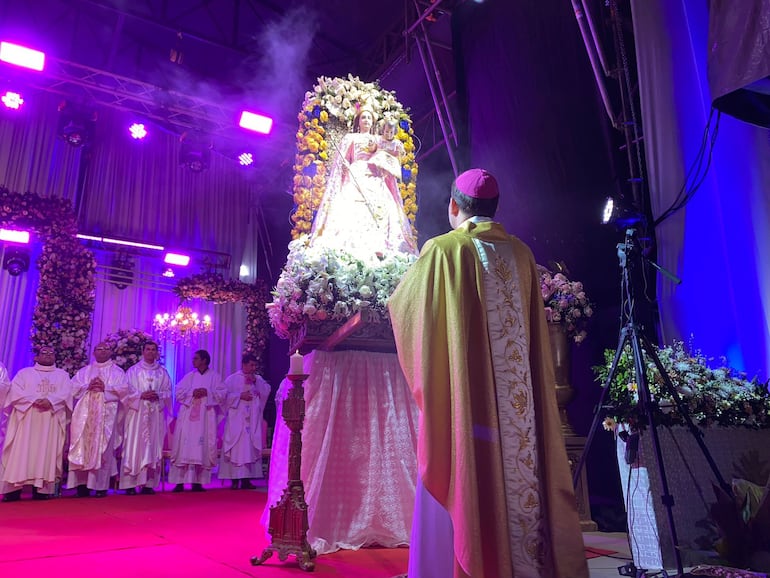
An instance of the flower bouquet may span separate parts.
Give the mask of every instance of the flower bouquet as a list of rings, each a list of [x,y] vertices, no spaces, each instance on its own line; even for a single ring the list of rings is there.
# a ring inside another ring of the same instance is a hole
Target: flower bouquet
[[[584,291],[582,283],[571,281],[561,272],[555,273],[543,266],[537,264],[537,269],[540,276],[541,291],[544,302],[547,321],[564,325],[568,336],[576,343],[580,343],[587,337],[586,327],[589,319],[593,314],[593,307]]]
[[[311,321],[335,320],[343,322],[359,311],[367,309],[374,314],[372,318],[388,322],[386,302],[405,273],[415,260],[414,255],[395,253],[384,255],[377,261],[368,263],[354,257],[342,250],[319,246],[309,246],[307,235],[289,243],[289,255],[272,295],[274,300],[267,305],[270,322],[278,335],[285,339],[291,339]]]
[[[726,360],[721,360],[723,365],[715,369],[708,367],[709,360],[700,351],[688,352],[682,341],[675,341],[672,345],[655,349],[662,365],[693,421],[700,426],[719,426],[761,428],[770,427],[770,395],[767,382],[746,379],[746,375],[726,366]],[[621,355],[609,393],[612,409],[604,424],[605,430],[614,431],[618,421],[626,422],[633,429],[640,429],[647,425],[647,418],[639,404],[638,392],[631,349],[627,346]],[[644,362],[646,378],[653,401],[658,407],[657,418],[662,425],[685,425],[685,421],[653,360],[646,358]],[[615,352],[611,350],[605,350],[605,364],[593,368],[598,381],[603,382],[607,380]]]
[[[142,359],[142,351],[145,343],[149,341],[153,341],[153,337],[144,331],[133,329],[126,330],[122,329],[106,336],[104,341],[111,346],[115,363],[125,371],[137,363]]]

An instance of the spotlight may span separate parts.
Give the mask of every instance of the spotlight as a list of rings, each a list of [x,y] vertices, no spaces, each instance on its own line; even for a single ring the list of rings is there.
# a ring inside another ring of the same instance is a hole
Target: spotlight
[[[268,134],[271,132],[273,121],[270,117],[247,111],[242,111],[239,123],[239,126],[246,129],[263,134]]]
[[[45,60],[45,53],[19,45],[4,41],[0,43],[0,60],[14,65],[38,71],[43,71]]]
[[[201,135],[185,132],[180,137],[181,146],[179,158],[179,164],[185,166],[190,170],[194,172],[201,172],[208,169],[210,165],[211,153],[213,146],[210,140]]]
[[[24,101],[20,94],[12,91],[7,91],[0,99],[5,106],[10,109],[17,110],[21,107]]]
[[[164,262],[171,265],[182,266],[187,266],[190,261],[190,256],[168,252],[164,258]]]
[[[139,140],[143,139],[148,135],[145,125],[140,123],[134,123],[129,126],[129,132],[132,138]]]
[[[59,117],[57,131],[58,136],[74,147],[81,147],[90,144],[93,134],[97,114],[95,110],[90,110],[73,104],[67,101],[62,101],[59,106]]]
[[[22,273],[28,271],[30,263],[30,257],[28,251],[14,248],[6,250],[3,261],[3,269],[7,270],[10,276],[18,276]]]
[[[24,244],[28,244],[30,239],[30,234],[28,231],[11,229],[6,229],[0,228],[0,241]]]
[[[239,276],[242,277],[249,276],[250,271],[248,266],[244,264],[241,264],[239,270]]]
[[[611,197],[607,197],[604,207],[601,220],[602,224],[609,224],[614,225],[619,228],[625,228],[632,227],[642,221],[643,217],[641,213],[628,207]]]
[[[175,274],[171,267],[167,268],[166,268],[162,274],[162,276],[169,278],[171,278],[175,277]]]
[[[244,166],[248,166],[252,164],[253,164],[254,161],[252,153],[245,152],[241,154],[238,157],[240,165]]]

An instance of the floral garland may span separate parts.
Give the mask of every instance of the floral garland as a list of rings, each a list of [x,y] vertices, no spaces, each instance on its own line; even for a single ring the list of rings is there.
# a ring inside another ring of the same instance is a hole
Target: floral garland
[[[572,338],[575,343],[581,343],[587,337],[586,327],[589,319],[593,314],[593,307],[585,293],[582,283],[570,281],[562,272],[554,273],[542,265],[537,265],[537,269],[540,276],[541,291],[544,302],[547,321],[551,323],[560,323],[565,327],[568,336]]]
[[[394,93],[380,88],[376,82],[368,83],[350,75],[346,78],[319,77],[313,91],[306,93],[302,108],[298,115],[299,127],[296,134],[297,146],[294,169],[293,189],[296,208],[291,217],[293,223],[292,238],[296,240],[302,235],[310,233],[314,216],[325,191],[328,161],[333,155],[335,145],[344,133],[350,132],[357,109],[365,105],[371,107],[378,117],[388,116],[398,121],[398,132],[395,137],[404,144],[405,153],[402,163],[402,178],[399,185],[405,211],[416,237],[415,220],[417,210],[416,193],[416,179],[418,172],[411,120],[407,110],[396,100]]]
[[[373,267],[343,251],[309,245],[307,235],[289,243],[289,254],[274,291],[272,303],[268,304],[268,313],[271,324],[280,338],[291,339],[302,330],[307,321],[345,320],[364,308],[374,312],[381,321],[388,321],[386,303],[398,283],[417,257],[408,254],[394,253],[383,256],[382,261]]]
[[[689,353],[681,341],[675,341],[672,345],[662,348],[655,348],[661,363],[696,424],[703,426],[717,425],[722,426],[760,428],[770,428],[770,394],[767,383],[761,383],[755,379],[748,381],[746,376],[727,366],[711,369],[708,365],[709,360],[701,352]],[[614,430],[618,420],[627,423],[633,428],[639,429],[647,425],[647,417],[640,406],[631,350],[628,345],[621,355],[609,393],[612,407],[612,416],[605,420],[604,427],[608,430]],[[645,363],[647,380],[650,392],[660,410],[658,414],[659,423],[663,425],[684,425],[685,421],[665,387],[663,379],[653,360],[646,358]],[[605,352],[605,364],[593,368],[598,381],[606,382],[615,353],[613,349]]]
[[[44,240],[42,254],[37,263],[40,275],[31,333],[32,348],[36,350],[43,346],[52,346],[56,352],[56,365],[72,375],[88,363],[86,341],[91,329],[95,300],[95,288],[94,275],[96,264],[93,254],[76,239],[77,225],[70,201],[63,199],[41,197],[32,193],[16,193],[0,187],[0,224],[35,230]]]
[[[115,363],[125,371],[137,363],[142,359],[143,349],[146,342],[154,342],[153,336],[143,331],[134,329],[126,330],[123,329],[107,335],[103,340],[111,346]]]
[[[183,301],[196,298],[220,304],[227,303],[242,303],[246,309],[247,319],[243,353],[252,353],[258,358],[258,370],[260,374],[264,369],[264,354],[267,346],[268,336],[268,315],[265,307],[269,299],[269,293],[264,282],[258,279],[253,285],[237,280],[225,280],[221,274],[207,273],[180,279],[174,289],[174,293]]]

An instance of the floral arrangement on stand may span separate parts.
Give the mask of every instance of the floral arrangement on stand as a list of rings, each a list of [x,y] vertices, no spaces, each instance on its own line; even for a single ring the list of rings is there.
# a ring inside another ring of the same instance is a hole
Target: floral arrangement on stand
[[[748,380],[745,375],[725,365],[712,369],[708,364],[710,360],[699,351],[689,352],[682,341],[675,341],[672,345],[654,349],[661,363],[694,422],[701,426],[714,426],[764,428],[770,427],[770,395],[767,382],[761,382],[756,379]],[[639,406],[637,386],[631,349],[628,345],[621,355],[609,392],[612,407],[611,416],[605,419],[604,426],[608,431],[615,431],[618,422],[627,423],[633,429],[641,429],[648,425],[646,415]],[[660,410],[657,414],[661,425],[685,425],[684,419],[671,396],[666,390],[664,381],[653,360],[648,358],[643,361],[651,395]],[[593,368],[598,381],[605,382],[608,378],[615,351],[605,350],[605,364]]]
[[[247,317],[243,353],[250,352],[258,358],[258,371],[263,372],[265,352],[267,346],[269,322],[266,307],[270,294],[265,283],[260,280],[253,284],[246,283],[239,280],[225,280],[222,275],[213,273],[204,273],[180,279],[177,283],[173,291],[182,301],[198,298],[218,304],[229,303],[241,303],[245,306]]]
[[[45,345],[54,347],[56,354],[56,365],[72,375],[88,363],[86,341],[91,329],[95,300],[95,288],[94,275],[96,264],[93,254],[76,239],[77,222],[69,200],[57,198],[47,198],[31,193],[16,193],[0,187],[0,225],[35,230],[43,239],[44,245],[37,266],[40,271],[36,305],[33,314],[31,337],[32,348],[36,350]]]
[[[565,327],[568,337],[578,344],[585,340],[587,335],[586,327],[590,318],[593,314],[593,306],[586,295],[582,283],[569,280],[563,272],[554,272],[541,265],[536,265],[540,277],[541,291],[545,306],[546,318],[549,323],[561,324]],[[564,266],[560,264],[559,269],[564,270]]]
[[[350,75],[346,78],[320,77],[312,91],[306,92],[301,111],[298,115],[299,127],[296,134],[297,148],[294,167],[293,192],[296,208],[291,217],[293,223],[292,238],[296,240],[302,235],[310,233],[315,213],[322,199],[325,189],[328,162],[334,155],[337,142],[352,129],[352,123],[358,109],[365,105],[371,107],[379,119],[389,116],[397,120],[399,127],[396,136],[404,145],[405,153],[402,163],[402,179],[399,185],[405,211],[416,234],[414,226],[417,209],[416,194],[416,178],[418,173],[411,121],[408,111],[397,101],[394,93],[381,89],[377,83],[368,83]]]
[[[389,323],[386,306],[387,301],[401,279],[416,258],[408,254],[385,254],[375,268],[344,252],[323,247],[309,247],[307,235],[289,243],[289,255],[273,293],[273,301],[268,304],[268,314],[271,324],[280,338],[289,339],[302,330],[307,322],[331,320],[344,321],[362,309],[374,312],[374,319]]]
[[[143,331],[135,329],[122,329],[107,335],[103,340],[111,346],[115,363],[125,371],[140,361],[142,358],[143,347],[146,342],[154,342],[153,336]]]

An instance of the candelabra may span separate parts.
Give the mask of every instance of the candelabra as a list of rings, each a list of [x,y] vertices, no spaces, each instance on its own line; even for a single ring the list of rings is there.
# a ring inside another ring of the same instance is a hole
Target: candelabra
[[[307,541],[308,523],[308,509],[304,494],[304,487],[301,477],[301,469],[302,431],[304,423],[305,410],[304,389],[303,384],[309,375],[301,373],[301,356],[294,354],[288,377],[292,384],[282,407],[282,417],[290,431],[290,440],[288,460],[288,480],[280,501],[270,508],[269,525],[268,532],[271,537],[271,543],[259,557],[255,556],[251,558],[252,565],[260,565],[277,552],[279,560],[285,561],[290,554],[295,556],[301,569],[307,571],[314,570],[316,553]]]
[[[213,331],[213,326],[211,318],[208,314],[201,317],[189,307],[185,306],[179,306],[175,314],[157,314],[153,322],[153,327],[157,334],[163,339],[175,342],[181,341],[185,345],[189,345],[192,337],[196,337],[201,333],[207,333]]]

